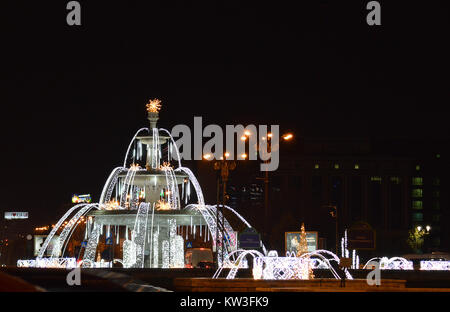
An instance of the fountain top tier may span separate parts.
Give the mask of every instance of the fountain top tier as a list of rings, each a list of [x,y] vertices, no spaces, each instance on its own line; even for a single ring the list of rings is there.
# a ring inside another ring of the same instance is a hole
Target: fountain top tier
[[[112,174],[105,185],[100,202],[100,209],[115,210],[110,207],[117,207],[117,209],[137,209],[140,202],[155,203],[164,209],[180,209],[181,202],[184,196],[186,205],[189,198],[191,179],[179,159],[179,151],[169,131],[157,128],[157,123],[161,106],[161,100],[153,99],[147,105],[148,119],[150,123],[150,128],[141,128],[132,139],[127,151],[123,167],[116,168],[117,172]],[[172,159],[176,159],[177,168],[173,168],[171,164]],[[141,135],[143,131],[147,131],[148,135]],[[115,190],[115,196],[111,195]],[[109,202],[111,205],[103,205]]]

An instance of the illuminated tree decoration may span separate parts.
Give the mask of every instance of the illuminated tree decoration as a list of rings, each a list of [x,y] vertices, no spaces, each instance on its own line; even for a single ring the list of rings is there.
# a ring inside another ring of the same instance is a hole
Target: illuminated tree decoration
[[[152,99],[154,100],[149,100],[149,103],[145,106],[147,107],[147,111],[151,113],[158,113],[161,108],[161,101],[158,99]]]
[[[297,250],[297,257],[299,257],[304,254],[308,252],[307,241],[306,237],[306,233],[304,225],[304,223],[303,222],[301,226],[300,241],[299,246]]]
[[[303,222],[301,226],[300,241],[299,246],[297,252],[297,257],[301,257],[304,254],[308,253],[308,248],[306,234],[304,223]],[[302,270],[296,273],[298,274],[300,279],[313,279],[314,277],[311,262],[309,261],[309,257],[305,257],[307,258],[306,264],[298,267]],[[307,276],[307,278],[304,277]]]

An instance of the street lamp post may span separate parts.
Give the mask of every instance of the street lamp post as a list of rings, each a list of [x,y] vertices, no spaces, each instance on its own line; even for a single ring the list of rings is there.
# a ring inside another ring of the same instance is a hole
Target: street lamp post
[[[263,233],[265,237],[263,238],[267,238],[269,230],[269,175],[268,170],[266,170],[263,178],[256,178],[264,181],[264,220],[263,229],[264,229]],[[271,153],[271,147],[269,143],[272,136],[271,133],[268,133],[266,142],[267,146],[267,153]],[[269,163],[269,160],[265,160],[264,163]],[[263,140],[265,139],[264,137]]]
[[[224,261],[225,234],[224,223],[224,208],[227,200],[226,187],[229,175],[229,171],[236,169],[236,161],[228,161],[229,153],[224,153],[220,160],[216,161],[214,164],[214,169],[220,172],[217,179],[217,195],[216,218],[216,251],[219,256],[219,225],[220,227],[221,237],[222,237],[220,249],[220,258],[222,261],[222,266]],[[222,217],[219,222],[219,206],[220,206]],[[203,157],[207,159],[211,158],[211,155],[208,154]],[[220,194],[220,186],[222,183],[222,194]],[[222,195],[222,198],[219,196]]]
[[[266,170],[263,178],[256,178],[260,180],[263,180],[264,184],[264,223],[263,225],[264,229],[263,233],[266,239],[269,234],[270,215],[269,204],[269,174],[268,170]],[[266,150],[269,155],[271,152],[271,146],[270,142],[272,137],[272,133],[268,133],[267,138],[263,137],[262,139],[266,142],[267,146]],[[288,133],[281,136],[286,141],[290,141],[293,137],[293,133]],[[245,133],[241,139],[245,140],[245,138],[251,134]],[[263,162],[267,164],[269,163],[269,158]],[[259,150],[259,144],[256,149]]]
[[[229,157],[229,153],[225,153],[221,160],[214,162],[214,170],[220,170],[220,175],[222,183],[222,194],[221,211],[222,215],[221,226],[221,235],[222,233],[221,247],[220,256],[221,254],[222,266],[224,262],[224,254],[225,240],[224,233],[225,235],[224,226],[224,209],[226,201],[227,194],[226,193],[226,187],[229,175],[229,171],[235,169],[236,165],[236,161],[227,161],[226,157]],[[216,206],[217,222],[218,220],[218,208],[220,207]],[[218,242],[218,237],[215,241]],[[216,225],[219,226],[219,223]]]

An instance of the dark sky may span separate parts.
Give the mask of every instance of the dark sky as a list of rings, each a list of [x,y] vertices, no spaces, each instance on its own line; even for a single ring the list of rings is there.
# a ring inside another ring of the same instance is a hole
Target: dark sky
[[[71,193],[91,192],[97,200],[103,184],[112,169],[121,163],[130,139],[137,129],[146,125],[145,104],[149,98],[159,97],[163,102],[160,125],[169,128],[180,123],[191,124],[194,116],[203,116],[204,124],[280,124],[282,129],[294,130],[299,136],[340,137],[367,136],[382,138],[448,138],[449,130],[445,106],[449,104],[449,10],[445,1],[382,1],[382,26],[369,27],[366,23],[366,1],[299,1],[297,6],[281,1],[266,3],[247,1],[245,5],[232,1],[147,1],[153,4],[142,5],[141,1],[82,1],[82,27],[66,26],[66,2],[26,1],[2,2],[2,63],[2,137],[3,173],[0,211],[26,211],[43,218],[57,218],[53,211],[70,200]]]

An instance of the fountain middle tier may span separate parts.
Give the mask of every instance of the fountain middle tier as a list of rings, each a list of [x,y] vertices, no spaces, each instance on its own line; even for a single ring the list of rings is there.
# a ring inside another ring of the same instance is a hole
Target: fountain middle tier
[[[166,174],[164,170],[158,169],[152,169],[148,170],[137,170],[131,182],[131,185],[142,187],[147,186],[156,186],[165,187],[167,183]],[[177,185],[179,185],[187,181],[188,176],[182,172],[174,172],[175,177]],[[124,181],[128,173],[122,173],[117,176]]]

